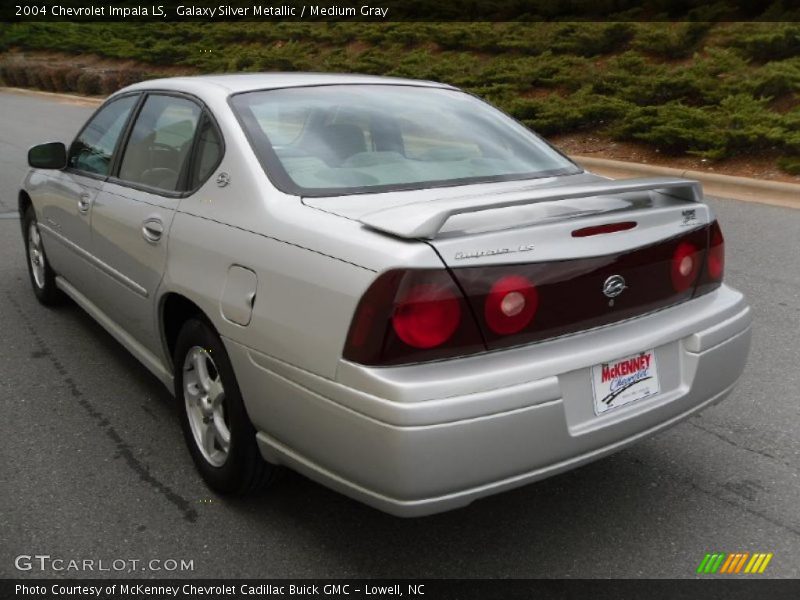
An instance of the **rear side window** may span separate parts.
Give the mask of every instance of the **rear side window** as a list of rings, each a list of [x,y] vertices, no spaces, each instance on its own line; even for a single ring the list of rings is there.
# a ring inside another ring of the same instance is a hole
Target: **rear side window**
[[[104,176],[108,174],[114,149],[127,121],[131,111],[138,100],[138,96],[127,96],[110,102],[99,111],[88,123],[70,147],[68,159],[68,166],[78,170]]]
[[[181,176],[186,166],[202,109],[194,102],[185,98],[162,95],[149,95],[146,100],[136,120],[123,155],[118,177],[127,182],[143,185],[165,191],[178,191],[181,181]]]
[[[192,190],[197,188],[206,181],[221,160],[223,147],[220,133],[210,118],[205,117],[202,122],[198,136],[197,149],[197,153],[190,179],[188,187]]]

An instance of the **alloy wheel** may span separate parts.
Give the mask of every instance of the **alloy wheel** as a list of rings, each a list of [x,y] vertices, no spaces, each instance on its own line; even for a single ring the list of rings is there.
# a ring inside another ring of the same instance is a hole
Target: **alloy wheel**
[[[183,366],[183,390],[189,424],[196,444],[204,458],[213,466],[220,467],[226,462],[230,451],[231,435],[225,408],[225,393],[219,372],[209,352],[200,346],[194,346],[187,352]]]

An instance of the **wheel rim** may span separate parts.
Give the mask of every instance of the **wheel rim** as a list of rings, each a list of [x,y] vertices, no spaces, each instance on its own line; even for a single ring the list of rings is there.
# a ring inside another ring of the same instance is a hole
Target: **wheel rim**
[[[206,461],[217,468],[226,462],[230,449],[231,436],[225,409],[225,394],[218,370],[208,351],[201,347],[193,346],[186,355],[183,366],[183,391],[188,419],[195,443]]]
[[[28,251],[31,270],[36,286],[41,289],[45,284],[45,258],[42,245],[41,238],[36,222],[32,222],[29,227],[28,236]]]

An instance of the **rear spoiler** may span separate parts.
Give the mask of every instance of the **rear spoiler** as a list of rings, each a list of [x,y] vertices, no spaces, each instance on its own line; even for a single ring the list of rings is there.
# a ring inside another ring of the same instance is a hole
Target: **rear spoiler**
[[[477,195],[416,202],[368,213],[359,219],[361,223],[371,228],[403,238],[433,239],[451,216],[455,215],[543,202],[617,194],[652,191],[667,194],[687,201],[698,202],[702,200],[702,190],[700,182],[677,178],[634,178],[634,179],[602,181],[584,184],[526,190],[498,195]]]

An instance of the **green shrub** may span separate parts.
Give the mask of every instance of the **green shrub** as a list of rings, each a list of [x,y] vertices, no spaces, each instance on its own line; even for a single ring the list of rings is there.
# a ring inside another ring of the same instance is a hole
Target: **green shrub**
[[[679,59],[689,57],[695,52],[699,44],[713,24],[704,22],[671,23],[670,24],[662,23],[642,25],[642,33],[636,37],[633,45],[636,49],[648,54],[667,59]]]
[[[545,87],[564,88],[570,91],[576,91],[593,80],[592,74],[595,70],[592,62],[584,57],[565,55],[554,55],[550,50],[537,57],[528,59],[520,64],[520,81],[524,89],[531,87]]]
[[[560,26],[555,32],[552,38],[551,48],[554,53],[575,55],[589,57],[608,53],[622,49],[630,42],[634,35],[635,29],[630,23],[571,23]]]
[[[622,123],[613,129],[614,136],[620,139],[632,139],[649,143],[669,154],[678,154],[687,152],[713,158],[721,158],[725,151],[725,141],[723,133],[717,129],[713,115],[702,108],[687,106],[679,102],[674,101],[661,106],[642,107],[630,112]]]
[[[72,92],[79,92],[78,81],[83,73],[81,69],[77,68],[73,68],[67,70],[64,76],[65,84],[65,90]]]
[[[81,94],[86,95],[100,95],[102,91],[102,85],[100,76],[94,72],[84,71],[78,76],[76,84],[76,91]]]
[[[766,109],[767,98],[756,99],[743,93],[725,98],[718,106],[700,107],[687,106],[677,102],[671,102],[661,106],[644,107],[630,114],[614,131],[616,136],[623,139],[633,139],[647,142],[668,153],[677,154],[685,152],[713,159],[719,159],[743,153],[750,153],[779,148],[784,145],[787,133],[781,116]]]
[[[28,67],[23,65],[13,65],[10,70],[11,78],[14,86],[19,87],[27,87],[30,85],[30,81]]]
[[[800,107],[795,107],[794,109],[785,114],[780,116],[780,122],[785,132],[783,142],[785,147],[793,154],[800,155]]]
[[[792,58],[800,55],[800,23],[750,23],[740,25],[730,36],[727,44],[738,49],[747,57],[762,62],[787,58]]]
[[[146,79],[146,76],[144,72],[136,70],[122,70],[117,73],[117,78],[120,89],[121,88],[137,83]]]
[[[52,92],[57,91],[53,84],[52,73],[55,69],[51,68],[40,68],[35,71],[35,77],[36,87],[43,90]]]
[[[769,62],[755,72],[750,78],[749,86],[756,95],[761,96],[778,97],[788,94],[800,92],[800,56],[786,60]]]
[[[768,98],[757,99],[745,94],[738,94],[727,97],[723,100],[714,114],[717,123],[717,127],[724,131],[726,155],[732,155],[744,152],[756,152],[760,150],[770,149],[780,145],[785,133],[780,115],[767,109]]]
[[[779,158],[777,163],[780,169],[790,174],[795,175],[800,175],[800,156],[786,156]]]
[[[122,87],[120,84],[119,78],[116,72],[112,71],[103,74],[100,79],[100,87],[102,95],[109,95],[115,92]]]
[[[65,79],[66,73],[66,69],[62,68],[51,68],[49,74],[50,80],[50,84],[53,91],[60,92],[68,91],[67,90]]]
[[[541,98],[515,100],[508,107],[511,114],[536,131],[546,135],[569,132],[587,128],[600,129],[629,112],[633,107],[628,103],[620,99],[597,95],[589,85],[570,96],[564,97],[554,94]]]

